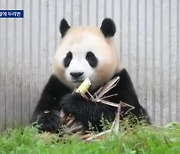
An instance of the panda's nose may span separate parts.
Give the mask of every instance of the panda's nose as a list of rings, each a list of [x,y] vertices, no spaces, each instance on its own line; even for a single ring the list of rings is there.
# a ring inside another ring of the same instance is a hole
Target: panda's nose
[[[77,79],[78,78],[84,74],[83,72],[71,72],[70,74],[73,78]]]

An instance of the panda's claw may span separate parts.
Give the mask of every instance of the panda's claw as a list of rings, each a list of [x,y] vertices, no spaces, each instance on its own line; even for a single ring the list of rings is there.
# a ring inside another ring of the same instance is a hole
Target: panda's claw
[[[44,113],[40,114],[37,122],[38,126],[38,129],[41,131],[56,132],[58,131],[60,125],[60,121],[59,112],[57,111],[51,111],[47,113],[42,112]]]

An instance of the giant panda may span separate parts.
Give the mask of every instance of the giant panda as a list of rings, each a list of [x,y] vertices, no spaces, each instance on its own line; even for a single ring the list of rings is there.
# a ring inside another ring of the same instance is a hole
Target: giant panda
[[[134,115],[139,120],[143,119],[145,122],[150,123],[148,115],[145,109],[140,104],[128,72],[126,70],[118,60],[118,54],[113,40],[116,30],[114,22],[110,18],[105,18],[102,23],[100,28],[88,26],[86,27],[81,26],[77,27],[70,27],[68,23],[65,19],[61,20],[59,28],[62,38],[54,57],[54,71],[43,91],[39,101],[36,107],[31,120],[32,123],[36,122],[39,125],[38,128],[43,131],[53,132],[57,132],[62,125],[60,118],[60,112],[73,116],[75,120],[81,124],[85,130],[89,130],[89,123],[98,131],[102,131],[102,117],[111,123],[114,119],[118,108],[111,106],[99,102],[93,102],[84,98],[80,93],[73,92],[82,82],[85,78],[89,78],[91,85],[89,91],[92,94],[102,86],[115,77],[119,76],[120,80],[114,88],[108,92],[108,95],[118,94],[115,96],[107,98],[107,100],[118,104],[121,101],[135,107],[135,108],[128,113]],[[122,108],[121,111],[126,110],[126,108]],[[120,118],[127,117],[127,115],[125,115]]]

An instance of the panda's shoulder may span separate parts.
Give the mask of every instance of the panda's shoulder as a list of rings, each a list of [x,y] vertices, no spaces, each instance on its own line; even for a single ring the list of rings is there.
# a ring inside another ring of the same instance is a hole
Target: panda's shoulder
[[[44,94],[52,93],[50,94],[54,95],[58,95],[56,96],[60,95],[64,95],[71,92],[71,91],[65,84],[60,81],[56,75],[52,74],[49,79],[43,91]]]
[[[120,81],[119,84],[121,88],[123,88],[132,89],[134,92],[134,87],[132,82],[131,79],[131,78],[128,72],[124,67],[123,69],[122,69],[115,74],[114,77],[119,76],[120,77]]]
[[[130,77],[128,71],[124,68],[115,73],[114,77],[119,76],[120,78],[127,79],[127,80],[131,78]]]

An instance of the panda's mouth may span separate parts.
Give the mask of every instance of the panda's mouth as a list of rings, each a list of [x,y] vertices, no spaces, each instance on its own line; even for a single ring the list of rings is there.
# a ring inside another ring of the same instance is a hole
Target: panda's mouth
[[[82,80],[74,80],[71,82],[76,83],[82,83],[84,81]]]
[[[73,88],[78,88],[83,81],[84,80],[73,80],[71,81],[73,86],[75,87]]]

